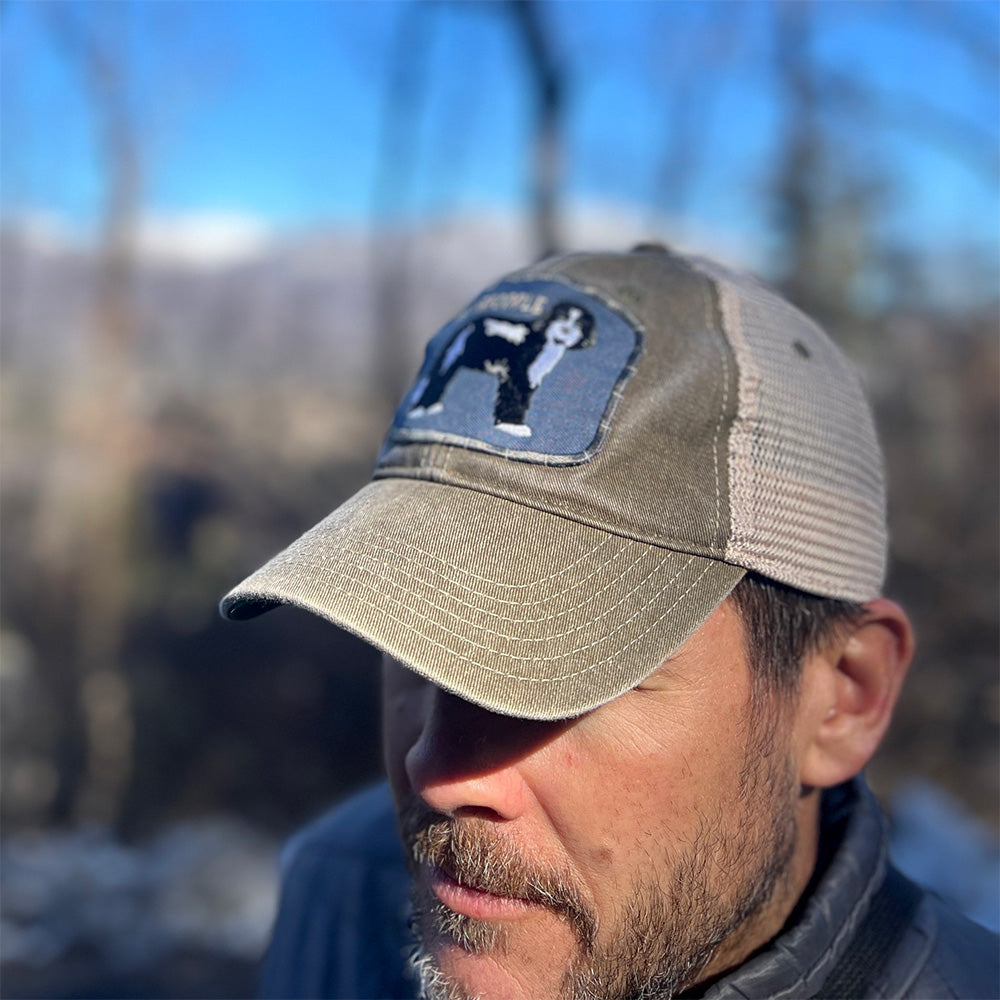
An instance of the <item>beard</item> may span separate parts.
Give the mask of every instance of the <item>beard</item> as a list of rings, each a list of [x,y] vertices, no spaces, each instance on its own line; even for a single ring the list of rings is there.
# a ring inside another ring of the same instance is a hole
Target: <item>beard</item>
[[[456,819],[429,812],[416,802],[404,804],[399,817],[402,835],[414,868],[436,867],[464,886],[543,905],[570,925],[578,945],[559,986],[559,1000],[648,1000],[668,998],[697,981],[723,942],[739,941],[741,931],[763,909],[787,875],[796,845],[796,803],[798,788],[788,755],[776,752],[769,726],[766,739],[759,731],[746,756],[735,799],[700,815],[695,833],[683,842],[663,846],[644,871],[637,873],[612,912],[600,918],[569,872],[531,862],[486,819],[474,817]],[[449,910],[415,877],[411,926],[416,940],[412,962],[427,1000],[467,1000],[469,993],[440,967],[436,949],[449,942],[471,953],[502,957],[507,947],[507,929],[502,922],[479,920]]]

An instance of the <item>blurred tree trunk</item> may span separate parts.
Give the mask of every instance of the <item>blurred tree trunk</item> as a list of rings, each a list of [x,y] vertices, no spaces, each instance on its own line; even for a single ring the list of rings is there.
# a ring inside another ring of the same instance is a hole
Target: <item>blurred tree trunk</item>
[[[414,2],[404,9],[398,20],[391,64],[381,115],[381,134],[373,198],[374,231],[371,262],[373,279],[375,324],[374,383],[383,425],[388,423],[412,376],[408,363],[411,329],[408,319],[411,297],[408,262],[412,239],[412,221],[407,212],[412,184],[427,71],[426,64],[430,33],[428,17],[435,12],[423,4]]]
[[[864,153],[866,142],[893,131],[904,134],[924,145],[946,153],[993,183],[1000,168],[996,145],[985,130],[960,115],[931,105],[914,94],[884,92],[858,74],[839,72],[819,62],[813,52],[812,39],[822,28],[819,8],[806,0],[774,6],[776,83],[785,109],[785,128],[774,181],[775,222],[782,241],[782,283],[785,293],[801,308],[837,329],[841,340],[854,339],[853,348],[860,349],[865,335],[859,323],[858,278],[879,279],[894,288],[890,301],[901,297],[900,282],[893,277],[902,262],[899,248],[877,230],[895,180],[883,160]],[[988,43],[976,49],[976,59],[995,80],[995,46]],[[950,15],[942,20],[963,44],[968,32],[960,27],[962,19]],[[903,285],[920,279],[912,270],[903,274]],[[933,11],[920,9],[924,17],[934,17]]]
[[[814,5],[805,1],[775,6],[777,51],[774,63],[786,113],[783,144],[779,157],[774,188],[777,230],[782,239],[782,288],[792,302],[825,324],[840,341],[853,340],[852,348],[860,351],[868,334],[858,311],[857,277],[872,266],[876,222],[887,184],[878,164],[850,154],[838,129],[864,133],[857,116],[837,117],[836,87],[813,55],[812,42],[816,19]]]
[[[409,211],[428,69],[427,64],[431,30],[430,19],[446,8],[415,2],[405,8],[398,19],[390,73],[381,117],[382,125],[373,203],[375,235],[372,246],[372,268],[375,302],[374,387],[387,422],[412,378],[409,361],[412,330],[408,321],[412,293],[409,287],[409,258],[415,221]],[[559,125],[564,103],[563,77],[540,19],[536,0],[515,0],[505,7],[526,55],[531,96],[535,103],[531,176],[531,214],[537,258],[548,256],[561,249],[557,206],[561,169]]]
[[[510,7],[513,21],[523,44],[528,61],[529,77],[536,103],[532,157],[532,218],[538,257],[543,258],[558,252],[562,248],[557,207],[562,168],[562,152],[559,132],[564,103],[563,76],[541,20],[539,5],[535,0],[511,0]]]
[[[819,96],[811,65],[810,47],[812,9],[807,1],[776,6],[777,29],[775,66],[787,109],[784,139],[775,187],[777,226],[783,237],[784,261],[784,289],[792,301],[809,313],[817,308],[815,282],[821,263],[822,202],[821,187],[824,169],[823,137],[819,117]]]
[[[62,448],[39,505],[37,531],[41,567],[58,567],[49,597],[55,617],[53,627],[66,630],[68,663],[51,665],[75,709],[62,750],[61,785],[55,806],[56,819],[115,824],[131,773],[133,732],[132,696],[122,654],[131,591],[133,504],[140,432],[132,408],[137,323],[131,298],[141,181],[138,126],[132,105],[128,31],[133,8],[127,3],[98,8],[61,4],[49,8],[50,23],[68,56],[80,67],[82,85],[92,105],[106,184],[92,332],[87,363],[59,397],[57,418]],[[70,760],[76,754],[82,759],[82,767]]]
[[[682,244],[685,238],[694,194],[703,170],[703,161],[709,145],[714,107],[723,82],[733,76],[732,63],[746,31],[746,9],[738,5],[727,7],[725,15],[707,32],[703,24],[685,25],[683,32],[677,32],[675,14],[669,6],[662,5],[647,38],[648,50],[643,54],[649,63],[651,83],[658,104],[665,112],[661,148],[655,170],[649,222],[652,228],[661,225],[665,213],[670,241]]]

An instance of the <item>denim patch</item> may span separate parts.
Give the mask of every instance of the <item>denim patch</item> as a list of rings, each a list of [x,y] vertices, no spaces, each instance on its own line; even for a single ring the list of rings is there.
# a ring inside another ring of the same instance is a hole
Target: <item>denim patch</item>
[[[573,286],[553,281],[503,283],[479,296],[464,312],[440,331],[428,345],[421,371],[397,412],[386,443],[439,442],[492,452],[527,461],[564,463],[586,461],[599,447],[622,389],[640,353],[641,337],[636,327],[611,306]]]

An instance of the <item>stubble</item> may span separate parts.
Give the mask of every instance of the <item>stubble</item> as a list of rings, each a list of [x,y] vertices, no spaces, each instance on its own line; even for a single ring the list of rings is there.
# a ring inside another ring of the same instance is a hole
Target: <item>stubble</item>
[[[411,805],[401,813],[401,828],[413,865],[440,869],[456,881],[471,888],[541,904],[570,924],[578,946],[559,987],[558,1000],[649,1000],[672,997],[697,981],[723,943],[738,938],[781,888],[796,848],[795,802],[799,791],[786,753],[776,751],[772,727],[757,732],[742,769],[736,801],[716,803],[711,813],[703,813],[695,834],[683,847],[663,845],[660,861],[637,876],[614,910],[601,920],[569,873],[531,863],[484,818],[446,818]],[[474,953],[503,957],[509,945],[504,923],[474,919],[448,909],[416,878],[414,884],[412,925],[416,943],[413,962],[427,1000],[468,1000],[470,994],[441,970],[436,957],[443,943]]]

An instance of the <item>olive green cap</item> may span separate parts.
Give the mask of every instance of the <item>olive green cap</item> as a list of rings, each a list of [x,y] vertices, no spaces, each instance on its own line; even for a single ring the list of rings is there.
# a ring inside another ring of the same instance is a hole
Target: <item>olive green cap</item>
[[[707,618],[748,570],[814,594],[860,602],[878,596],[886,563],[884,472],[870,410],[854,369],[817,325],[755,279],[657,248],[620,254],[581,253],[552,258],[507,276],[479,296],[429,343],[424,364],[387,434],[371,483],[228,594],[220,607],[229,619],[248,618],[281,604],[301,606],[360,636],[449,691],[500,713],[540,720],[578,715],[630,690],[660,666]]]

